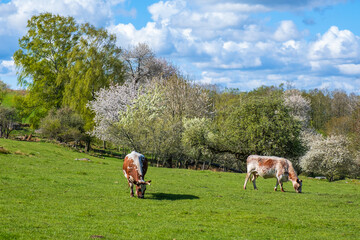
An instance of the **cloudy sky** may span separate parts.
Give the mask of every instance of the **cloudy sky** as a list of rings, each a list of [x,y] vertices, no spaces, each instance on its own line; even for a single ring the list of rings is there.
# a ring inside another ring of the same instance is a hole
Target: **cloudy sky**
[[[26,33],[26,22],[32,15],[47,12],[74,17],[79,23],[88,22],[98,27],[103,27],[117,36],[119,46],[127,48],[140,42],[145,42],[152,48],[158,57],[162,57],[172,62],[195,81],[206,83],[219,84],[225,87],[251,90],[262,85],[278,85],[282,83],[290,83],[297,88],[306,90],[317,88],[340,89],[360,94],[360,0],[354,0],[192,0],[172,0],[168,1],[144,0],[0,0],[0,79],[8,84],[13,88],[17,88],[16,71],[12,58],[13,53],[18,49],[18,39]]]

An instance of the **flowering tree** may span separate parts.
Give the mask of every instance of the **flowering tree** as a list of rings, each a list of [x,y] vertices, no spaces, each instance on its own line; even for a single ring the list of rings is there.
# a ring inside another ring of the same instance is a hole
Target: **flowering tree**
[[[160,77],[154,77],[151,83],[139,86],[135,81],[128,81],[123,85],[119,85],[113,86],[108,89],[103,89],[96,94],[96,99],[88,104],[89,108],[95,113],[95,121],[96,125],[92,134],[98,138],[131,148],[138,151],[151,153],[156,157],[161,157],[170,167],[173,158],[178,159],[185,155],[181,143],[182,133],[184,129],[182,121],[184,117],[202,117],[211,115],[211,108],[210,99],[206,90],[197,85],[177,76],[172,76],[167,79]]]
[[[151,81],[152,78],[162,76],[163,78],[167,78],[178,73],[177,69],[165,60],[156,58],[155,55],[147,44],[143,43],[139,43],[139,44],[135,46],[123,51],[122,55],[122,59],[125,63],[126,71],[127,78],[132,80],[134,84],[142,84]]]
[[[291,115],[302,123],[302,127],[308,127],[310,122],[310,118],[311,104],[310,100],[307,99],[302,96],[300,91],[296,89],[292,89],[284,92],[284,103],[290,110]]]
[[[132,104],[124,111],[120,111],[118,121],[114,123],[115,129],[118,129],[119,135],[123,140],[123,144],[137,151],[144,152],[156,152],[160,143],[158,139],[161,139],[160,134],[166,126],[163,120],[163,109],[166,107],[163,104],[164,97],[162,91],[156,86],[157,85],[150,87],[143,93],[133,100]]]
[[[308,152],[301,158],[300,163],[301,166],[304,171],[309,172],[321,174],[325,175],[329,181],[333,181],[335,176],[339,176],[342,177],[350,174],[355,163],[353,160],[353,156],[348,148],[349,144],[347,138],[343,136],[340,135],[336,136],[332,136],[325,138],[319,138],[315,139],[309,144],[310,148]]]
[[[119,138],[119,131],[122,129],[118,129],[115,125],[119,120],[119,114],[127,111],[127,108],[133,104],[134,99],[136,99],[139,93],[138,87],[134,83],[133,81],[128,81],[122,85],[117,84],[109,87],[101,89],[96,93],[95,100],[91,101],[87,105],[89,109],[95,113],[94,122],[95,122],[95,126],[91,134],[96,137],[104,141],[108,141],[116,143],[121,143],[121,138]]]

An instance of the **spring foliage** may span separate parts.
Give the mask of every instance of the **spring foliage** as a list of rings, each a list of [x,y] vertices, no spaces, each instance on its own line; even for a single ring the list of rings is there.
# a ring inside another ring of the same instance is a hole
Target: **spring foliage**
[[[20,85],[27,88],[27,95],[18,100],[18,105],[24,116],[30,116],[30,122],[35,129],[42,118],[46,116],[49,110],[54,108],[69,107],[81,114],[86,121],[86,128],[90,129],[92,125],[92,115],[86,107],[87,102],[94,99],[96,91],[109,85],[123,82],[123,66],[120,57],[121,49],[115,45],[115,36],[108,34],[106,30],[96,28],[86,23],[81,25],[77,24],[73,17],[65,17],[48,13],[44,13],[33,17],[28,22],[28,31],[19,41],[20,49],[14,53],[14,59],[18,72],[18,81]]]
[[[73,141],[77,143],[84,139],[85,137],[84,125],[85,123],[81,116],[73,111],[72,109],[68,108],[62,108],[58,110],[51,110],[47,116],[42,120],[40,126],[41,132],[46,138],[53,139],[58,141],[67,143]]]

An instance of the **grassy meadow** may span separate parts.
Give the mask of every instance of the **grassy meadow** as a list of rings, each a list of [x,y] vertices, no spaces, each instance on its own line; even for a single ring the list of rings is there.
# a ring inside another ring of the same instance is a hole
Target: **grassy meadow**
[[[24,94],[24,92],[20,90],[9,90],[7,94],[5,96],[2,103],[2,106],[9,107],[16,105],[15,104],[14,96],[15,98],[15,96]]]
[[[63,147],[43,142],[23,142],[0,139],[0,146],[8,150],[9,154],[0,153],[0,239],[358,239],[360,235],[360,180],[344,180],[330,183],[326,181],[311,179],[303,177],[303,194],[296,194],[289,182],[284,184],[285,193],[273,191],[275,179],[259,179],[257,183],[259,190],[254,191],[250,182],[246,191],[242,189],[245,174],[187,170],[183,169],[149,168],[146,180],[152,180],[144,199],[130,198],[129,190],[121,169],[123,160],[112,158],[97,158],[73,151]],[[92,161],[76,161],[75,159],[85,157]]]

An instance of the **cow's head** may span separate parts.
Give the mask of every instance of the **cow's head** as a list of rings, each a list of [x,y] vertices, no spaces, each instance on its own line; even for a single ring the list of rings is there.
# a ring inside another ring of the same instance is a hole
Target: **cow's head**
[[[140,198],[144,198],[145,193],[146,189],[146,185],[152,185],[150,184],[151,180],[147,181],[140,181],[136,183],[136,193],[139,199]]]
[[[302,180],[298,179],[297,178],[296,182],[293,183],[293,186],[295,190],[297,193],[301,193],[302,191]]]

